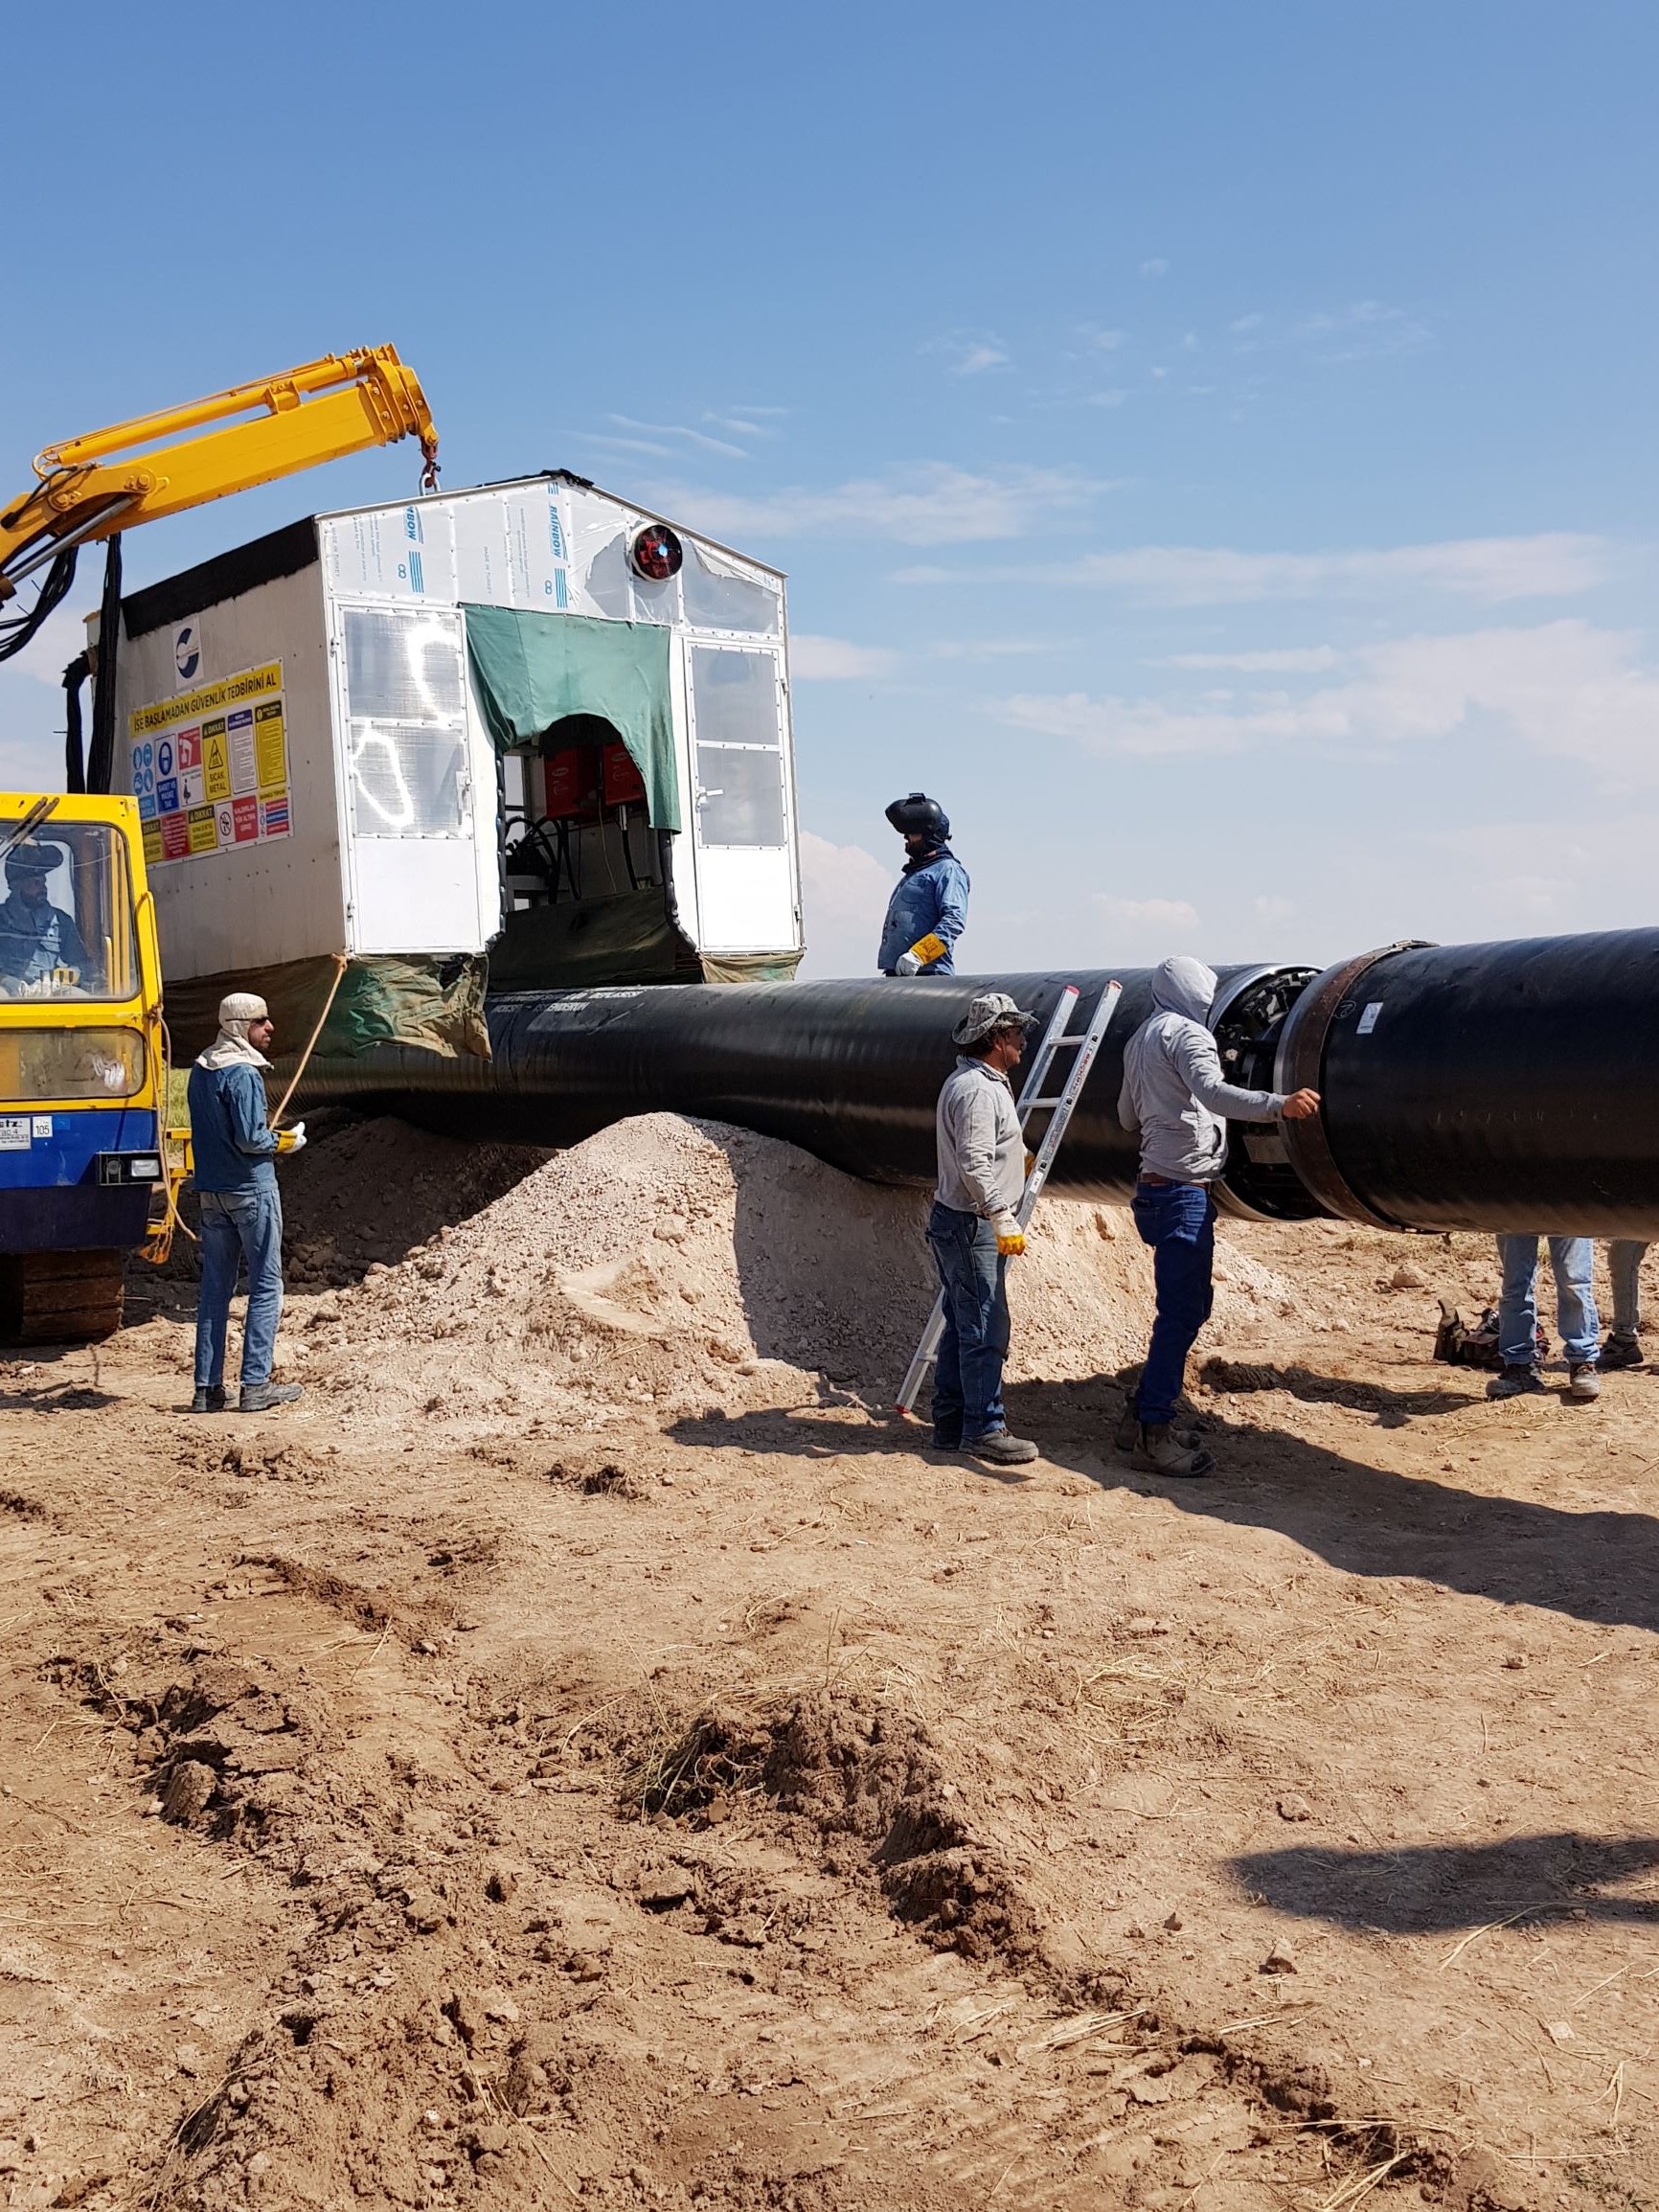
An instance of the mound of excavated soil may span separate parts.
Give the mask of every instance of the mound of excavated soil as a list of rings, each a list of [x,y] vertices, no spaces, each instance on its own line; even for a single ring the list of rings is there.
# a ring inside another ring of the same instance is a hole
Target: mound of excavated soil
[[[622,1123],[534,1168],[468,1218],[443,1225],[396,1266],[379,1266],[315,1314],[297,1370],[347,1401],[371,1388],[379,1406],[458,1416],[535,1414],[588,1425],[631,1407],[671,1416],[709,1405],[797,1402],[807,1375],[890,1400],[914,1348],[936,1288],[923,1234],[925,1197],[861,1184],[790,1146],[726,1126],[658,1113]],[[1149,1261],[1123,1214],[1057,1201],[1043,1209],[1030,1253],[1015,1273],[1014,1378],[1064,1380],[1112,1371],[1143,1350],[1152,1299]],[[1237,1319],[1299,1311],[1288,1285],[1254,1261],[1223,1247],[1218,1266],[1220,1316]],[[352,1168],[360,1189],[394,1189],[408,1134],[384,1122],[356,1132]]]

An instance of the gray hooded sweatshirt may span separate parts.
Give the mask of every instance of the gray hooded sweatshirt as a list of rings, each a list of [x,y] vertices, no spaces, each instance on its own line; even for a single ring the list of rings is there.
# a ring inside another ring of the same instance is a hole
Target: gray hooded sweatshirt
[[[1215,972],[1194,958],[1166,959],[1153,973],[1153,1014],[1135,1031],[1125,1049],[1118,1115],[1124,1129],[1140,1135],[1142,1171],[1180,1183],[1208,1184],[1220,1174],[1227,1152],[1226,1118],[1263,1123],[1276,1119],[1284,1102],[1284,1094],[1247,1089],[1229,1083],[1224,1078],[1215,1039],[1204,1021],[1218,987]]]

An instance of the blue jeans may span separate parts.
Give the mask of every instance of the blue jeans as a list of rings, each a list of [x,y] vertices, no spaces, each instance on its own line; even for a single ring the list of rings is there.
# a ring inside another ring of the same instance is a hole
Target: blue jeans
[[[1147,1426],[1169,1424],[1183,1386],[1187,1357],[1213,1308],[1214,1202],[1207,1187],[1184,1184],[1159,1185],[1138,1184],[1131,1209],[1141,1240],[1154,1251],[1156,1312],[1147,1359],[1136,1397],[1137,1419]]]
[[[1599,1356],[1600,1324],[1592,1288],[1594,1243],[1588,1238],[1550,1237],[1547,1241],[1557,1289],[1557,1319],[1569,1365],[1595,1365]],[[1507,1366],[1532,1367],[1536,1363],[1536,1309],[1534,1288],[1538,1258],[1538,1236],[1513,1234],[1496,1238],[1504,1276],[1499,1308],[1499,1346],[1501,1357]]]
[[[1638,1332],[1640,1321],[1640,1269],[1648,1245],[1645,1241],[1614,1240],[1608,1243],[1608,1260],[1614,1298],[1613,1329],[1616,1334],[1634,1336]]]
[[[1002,1372],[1011,1330],[1006,1289],[1007,1261],[998,1254],[996,1233],[987,1220],[935,1202],[926,1231],[944,1296],[944,1328],[935,1363],[932,1415],[936,1437],[947,1445],[971,1441],[1006,1426],[1002,1394]]]
[[[248,1299],[243,1339],[240,1380],[244,1388],[269,1382],[283,1302],[282,1253],[283,1219],[280,1193],[274,1184],[251,1191],[200,1194],[201,1281],[195,1336],[194,1381],[197,1388],[221,1386],[224,1379],[229,1313],[241,1262],[245,1259],[248,1278]]]

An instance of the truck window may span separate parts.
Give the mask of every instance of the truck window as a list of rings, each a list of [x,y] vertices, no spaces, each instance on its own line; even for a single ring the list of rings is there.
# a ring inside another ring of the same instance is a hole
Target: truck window
[[[131,875],[125,834],[108,825],[47,821],[24,838],[0,826],[0,999],[72,999],[125,1002],[137,995],[139,983],[133,933]]]

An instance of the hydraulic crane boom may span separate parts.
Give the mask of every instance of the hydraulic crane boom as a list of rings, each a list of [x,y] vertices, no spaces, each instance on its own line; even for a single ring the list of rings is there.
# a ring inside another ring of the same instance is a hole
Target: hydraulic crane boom
[[[0,605],[14,595],[19,579],[79,546],[338,458],[413,435],[420,441],[428,490],[436,486],[438,434],[419,380],[391,345],[328,356],[287,372],[49,446],[34,462],[38,484],[0,512]],[[179,433],[220,422],[227,426],[162,445]]]

